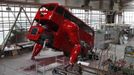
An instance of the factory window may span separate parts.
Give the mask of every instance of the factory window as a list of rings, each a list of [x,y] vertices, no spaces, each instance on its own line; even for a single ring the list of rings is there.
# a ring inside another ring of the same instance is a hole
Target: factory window
[[[0,41],[0,45],[3,41],[3,32],[0,31],[0,36],[1,34]]]
[[[5,39],[14,23],[18,13],[20,9],[19,5],[9,5],[9,6],[6,4],[0,4],[0,36],[1,34],[0,41],[0,45],[1,45],[4,39]],[[14,29],[15,30],[19,31],[28,30],[29,27],[31,26],[30,23],[29,23],[27,18],[26,17],[25,13],[22,11],[19,16],[18,20],[16,21],[16,25]],[[33,18],[34,18],[36,13],[38,9],[39,8],[36,8],[32,6],[28,5],[30,6],[23,6],[23,7],[25,10],[31,22],[32,22]]]
[[[126,24],[131,24],[134,28],[134,11],[128,11],[130,10],[126,11],[128,10],[125,11],[122,13],[123,17],[122,15],[123,19],[123,23]]]
[[[71,9],[70,11],[77,17],[82,20],[88,25],[94,28],[95,29],[100,29],[101,25],[104,24],[105,24],[105,14],[104,13],[100,11],[92,10],[86,11],[82,9]]]

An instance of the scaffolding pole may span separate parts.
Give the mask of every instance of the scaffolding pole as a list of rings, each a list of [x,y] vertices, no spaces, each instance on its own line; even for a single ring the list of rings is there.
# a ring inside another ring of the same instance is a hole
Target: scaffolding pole
[[[24,7],[20,7],[20,9],[17,15],[18,16],[14,18],[16,18],[13,24],[6,37],[5,36],[3,43],[2,41],[2,46],[0,52],[1,50],[1,55],[3,53],[9,39],[13,30],[16,25],[16,23],[18,19],[20,14],[21,14],[21,13],[23,9],[23,13],[24,12],[26,17],[28,20],[31,26],[33,24],[31,23],[29,18],[27,14],[26,15],[26,11],[22,8]],[[14,16],[15,16],[15,15],[14,14]]]

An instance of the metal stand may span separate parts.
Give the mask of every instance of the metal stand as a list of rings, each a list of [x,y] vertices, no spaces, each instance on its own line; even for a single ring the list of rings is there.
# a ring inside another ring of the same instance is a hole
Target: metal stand
[[[7,35],[2,43],[1,52],[2,52],[1,55],[3,53],[9,39],[13,30],[15,27],[20,14],[21,14],[22,10],[26,16],[26,17],[28,20],[31,26],[33,24],[31,23],[29,17],[28,19],[28,14],[27,16],[25,9],[24,11],[23,7],[20,7],[20,9],[17,15],[17,17],[15,17],[15,14],[14,17],[16,18],[11,28]]]

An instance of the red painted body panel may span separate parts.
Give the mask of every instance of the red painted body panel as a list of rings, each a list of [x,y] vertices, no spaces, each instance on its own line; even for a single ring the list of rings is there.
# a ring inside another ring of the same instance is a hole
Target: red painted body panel
[[[32,58],[38,54],[42,48],[45,40],[46,40],[46,38],[50,40],[51,41],[49,45],[50,47],[60,51],[62,51],[65,53],[68,53],[70,57],[70,64],[74,64],[77,60],[78,55],[80,55],[80,54],[84,56],[87,55],[88,51],[92,49],[94,45],[94,33],[93,29],[88,26],[83,22],[79,19],[74,16],[66,9],[60,5],[53,3],[49,3],[51,4],[46,4],[41,6],[38,11],[36,15],[34,20],[40,24],[40,25],[31,26],[30,30],[29,31],[28,38],[31,40],[36,42],[36,44],[33,49],[33,54]],[[39,31],[38,30],[36,35],[30,34],[34,32],[33,28],[37,28]],[[87,47],[84,46],[81,42],[81,41],[85,41],[83,42],[87,44]],[[47,38],[47,36],[51,36],[53,38]],[[45,10],[41,9],[45,7]],[[59,7],[61,9],[58,11]],[[45,33],[48,32],[48,34]],[[63,12],[60,11],[62,10]],[[43,35],[45,34],[46,36]],[[50,33],[52,34],[49,34]]]
[[[40,38],[40,34],[41,36],[43,32],[44,34],[44,30],[45,30],[42,26],[38,25],[34,26],[31,27],[27,36],[28,39],[29,37],[29,40],[35,41],[39,39]],[[38,30],[32,33],[33,28],[34,29]]]

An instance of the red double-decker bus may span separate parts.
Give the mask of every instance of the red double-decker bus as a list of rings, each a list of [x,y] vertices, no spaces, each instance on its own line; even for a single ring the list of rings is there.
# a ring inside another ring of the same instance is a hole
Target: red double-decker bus
[[[77,58],[80,54],[83,57],[87,56],[90,49],[91,52],[94,46],[94,30],[89,26],[82,21],[76,17],[71,13],[64,7],[63,6],[56,3],[48,3],[50,4],[45,4],[41,6],[35,16],[33,24],[30,29],[28,34],[28,38],[31,40],[36,42],[35,47],[34,45],[33,55],[32,57],[36,56],[39,53],[43,46],[45,40],[47,39],[48,41],[48,46],[57,50],[62,51],[65,53],[63,54],[70,56],[70,63],[75,63],[77,60]]]

